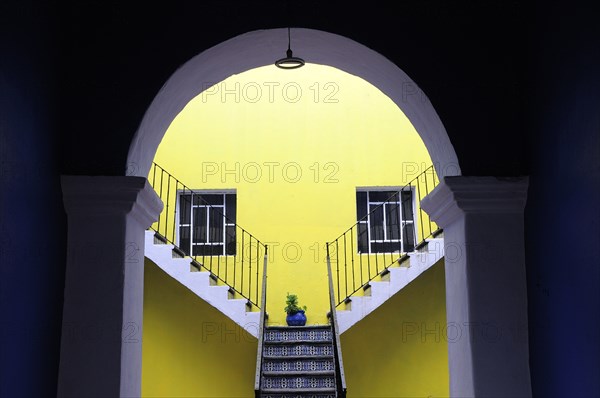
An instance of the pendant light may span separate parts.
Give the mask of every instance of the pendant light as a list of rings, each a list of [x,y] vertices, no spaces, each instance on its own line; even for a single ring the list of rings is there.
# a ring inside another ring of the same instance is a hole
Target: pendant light
[[[305,65],[305,61],[301,58],[297,57],[294,57],[291,48],[291,42],[290,29],[288,26],[288,48],[286,52],[286,57],[278,60],[275,63],[276,66],[282,69],[294,69],[299,68]]]

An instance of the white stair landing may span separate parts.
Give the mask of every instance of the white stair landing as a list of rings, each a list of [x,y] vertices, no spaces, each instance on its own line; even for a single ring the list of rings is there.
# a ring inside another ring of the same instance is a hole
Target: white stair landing
[[[365,296],[352,296],[347,304],[341,303],[336,312],[338,322],[339,334],[343,333],[365,317],[406,286],[438,261],[444,256],[444,243],[443,238],[435,238],[431,239],[427,239],[428,244],[419,251],[409,253],[407,258],[400,264],[388,268],[389,274],[382,276],[382,280],[369,282],[369,286],[365,291]]]
[[[170,276],[179,282],[203,300],[217,309],[254,337],[258,338],[258,333],[260,317],[260,311],[248,311],[247,299],[229,299],[229,287],[224,285],[213,285],[209,271],[202,271],[194,272],[190,271],[192,261],[190,257],[179,258],[173,256],[173,244],[155,243],[155,231],[145,231],[145,257],[151,260]]]

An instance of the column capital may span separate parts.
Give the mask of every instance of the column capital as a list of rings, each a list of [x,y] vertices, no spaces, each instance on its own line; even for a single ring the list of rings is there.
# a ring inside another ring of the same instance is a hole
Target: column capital
[[[65,210],[69,216],[84,217],[102,217],[112,215],[123,215],[131,213],[145,228],[149,227],[158,217],[164,205],[145,177],[125,176],[72,176],[62,175],[61,180]]]
[[[488,177],[450,176],[444,178],[432,192],[421,201],[421,206],[440,227],[445,228],[463,214],[470,214],[519,213],[523,212],[526,200],[528,184],[528,177]]]

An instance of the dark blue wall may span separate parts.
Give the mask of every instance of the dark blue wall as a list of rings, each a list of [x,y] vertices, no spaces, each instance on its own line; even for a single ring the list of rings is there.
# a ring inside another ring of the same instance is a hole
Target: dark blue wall
[[[529,114],[531,170],[530,185],[526,213],[526,236],[529,304],[531,369],[534,395],[540,397],[600,397],[600,142],[600,32],[596,14],[585,7],[553,6],[545,2],[536,16],[531,37]]]
[[[56,141],[56,96],[55,57],[56,45],[53,27],[45,17],[51,11],[39,5],[35,7],[22,1],[17,9],[3,1],[0,10],[0,268],[0,323],[0,397],[45,397],[55,395],[58,366],[62,301],[64,285],[65,221],[60,190],[58,167],[58,145]]]

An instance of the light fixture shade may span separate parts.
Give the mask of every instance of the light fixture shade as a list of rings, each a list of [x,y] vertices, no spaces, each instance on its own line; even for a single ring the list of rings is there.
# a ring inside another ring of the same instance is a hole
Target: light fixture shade
[[[275,63],[276,66],[282,69],[294,69],[299,68],[305,65],[305,61],[301,58],[293,56],[293,53],[290,46],[291,42],[290,33],[290,29],[288,26],[288,48],[286,52],[286,57],[277,60]]]

